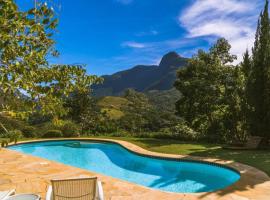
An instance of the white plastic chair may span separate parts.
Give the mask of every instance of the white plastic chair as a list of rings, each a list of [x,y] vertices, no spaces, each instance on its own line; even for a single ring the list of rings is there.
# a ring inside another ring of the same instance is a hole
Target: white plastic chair
[[[52,185],[48,187],[48,190],[46,196],[46,200],[69,200],[67,199],[74,200],[104,200],[103,191],[101,182],[97,180],[97,177],[93,177],[89,178],[68,179],[56,180],[51,180],[52,184]]]
[[[10,196],[15,194],[15,189],[11,189],[13,190],[5,191],[0,191],[0,200],[5,200]]]

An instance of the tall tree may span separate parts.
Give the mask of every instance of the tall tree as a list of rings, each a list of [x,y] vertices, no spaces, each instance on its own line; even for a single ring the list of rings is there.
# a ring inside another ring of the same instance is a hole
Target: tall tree
[[[201,133],[201,136],[211,140],[225,141],[229,143],[241,143],[245,141],[246,137],[246,126],[244,114],[245,103],[244,99],[245,77],[241,67],[236,67],[231,64],[236,58],[236,56],[230,54],[230,49],[231,47],[227,40],[220,38],[217,42],[208,52],[199,51],[198,54],[191,59],[187,67],[179,70],[177,79],[175,86],[182,94],[182,98],[177,102],[176,106],[178,115],[184,118],[188,125],[197,132]]]
[[[258,135],[266,137],[270,137],[270,25],[268,9],[269,2],[266,0],[264,9],[259,18],[254,47],[252,53],[252,66],[250,75],[248,79],[247,94],[248,92],[248,102],[250,106],[250,115],[249,117],[250,133],[254,135]]]
[[[36,3],[35,7],[27,11],[23,11],[19,9],[14,0],[0,0],[0,95],[3,99],[0,111],[7,110],[19,111],[10,100],[5,100],[5,97],[15,98],[19,98],[25,102],[28,106],[23,107],[28,111],[40,111],[45,114],[56,115],[64,115],[66,111],[63,106],[63,98],[75,91],[88,91],[91,84],[99,80],[96,76],[90,76],[86,74],[86,70],[82,66],[60,65],[49,65],[48,58],[59,55],[54,46],[55,42],[53,37],[58,21],[53,10],[45,3]]]
[[[205,52],[199,49],[199,53],[190,60],[188,66],[178,71],[177,80],[175,83],[175,87],[182,93],[182,97],[176,104],[177,114],[185,119],[190,127],[203,135],[216,140],[218,139],[222,139],[222,124],[221,122],[224,116],[225,111],[228,106],[224,100],[225,93],[227,92],[226,85],[227,78],[226,74],[230,74],[231,70],[231,63],[235,58],[235,56],[229,53],[231,47],[227,40],[221,37],[217,42],[210,50],[209,52]]]

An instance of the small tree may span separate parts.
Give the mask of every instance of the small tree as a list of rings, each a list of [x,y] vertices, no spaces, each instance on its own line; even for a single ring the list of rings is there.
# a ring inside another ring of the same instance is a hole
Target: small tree
[[[140,134],[147,124],[147,116],[151,110],[152,106],[149,102],[148,98],[142,93],[136,92],[136,91],[132,89],[128,89],[127,91],[126,89],[124,96],[129,102],[130,103],[123,108],[125,115],[121,120],[121,124],[125,126],[125,128],[126,128],[133,132],[140,132]]]

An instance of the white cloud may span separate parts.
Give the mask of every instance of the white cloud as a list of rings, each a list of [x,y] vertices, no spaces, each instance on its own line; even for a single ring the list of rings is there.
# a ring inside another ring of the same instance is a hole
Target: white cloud
[[[193,38],[200,37],[212,38],[213,37],[224,37],[228,39],[232,46],[231,53],[238,55],[238,61],[242,60],[242,55],[246,48],[251,48],[253,44],[257,20],[259,12],[262,8],[262,1],[258,0],[195,0],[193,4],[183,11],[179,17],[180,25],[186,29],[188,33],[187,37]]]
[[[179,38],[175,39],[171,39],[163,41],[151,42],[146,42],[140,43],[132,41],[132,42],[128,41],[121,44],[122,47],[126,48],[130,48],[129,50],[120,57],[116,57],[109,60],[112,60],[119,65],[120,62],[122,66],[132,66],[140,64],[157,64],[159,63],[162,56],[171,51],[181,52],[182,56],[184,55],[186,56],[190,56],[190,53],[186,50],[191,48],[196,49],[200,47],[200,41],[196,39],[192,38]]]
[[[156,52],[165,51],[163,52],[172,51],[178,49],[195,46],[197,45],[198,41],[192,38],[181,38],[177,39],[172,39],[163,41],[151,42],[141,42],[127,41],[122,43],[121,46],[124,47],[128,47],[141,52],[143,51],[150,52]]]
[[[118,2],[125,5],[131,4],[133,1],[134,0],[115,0]]]
[[[122,43],[123,48],[124,47],[128,47],[138,49],[145,48],[146,46],[146,44],[142,43],[135,42],[131,41],[129,41]]]

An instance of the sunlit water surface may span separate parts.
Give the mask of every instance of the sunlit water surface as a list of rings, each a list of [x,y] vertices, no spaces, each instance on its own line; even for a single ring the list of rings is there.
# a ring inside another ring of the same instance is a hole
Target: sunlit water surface
[[[9,147],[11,149],[43,158],[95,172],[124,180],[144,186],[164,191],[180,193],[194,193],[215,191],[227,187],[240,179],[240,174],[230,169],[208,164],[196,162],[178,161],[159,159],[140,156],[130,152],[118,144],[108,143],[102,143],[79,141],[51,141],[49,142],[43,142],[23,144]]]

